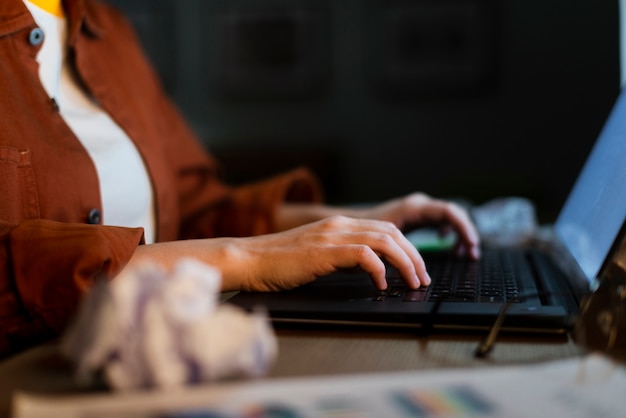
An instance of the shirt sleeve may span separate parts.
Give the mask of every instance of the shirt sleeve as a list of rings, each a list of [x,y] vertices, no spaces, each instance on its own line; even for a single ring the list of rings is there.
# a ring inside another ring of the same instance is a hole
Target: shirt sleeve
[[[0,305],[0,355],[15,352],[60,334],[75,312],[82,294],[88,290],[96,277],[114,277],[128,261],[138,245],[143,242],[143,230],[139,228],[125,228],[63,223],[44,220],[30,220],[17,225],[0,222]]]
[[[204,200],[207,204],[195,206],[195,210],[189,210],[191,206],[183,206],[183,217],[181,225],[181,233],[183,238],[198,238],[227,236],[238,237],[258,235],[275,232],[274,217],[278,206],[286,202],[306,202],[317,203],[322,201],[322,191],[316,178],[307,168],[299,168],[267,179],[237,187],[218,185],[205,191],[212,196],[196,196],[200,201]],[[216,192],[222,196],[215,196]]]

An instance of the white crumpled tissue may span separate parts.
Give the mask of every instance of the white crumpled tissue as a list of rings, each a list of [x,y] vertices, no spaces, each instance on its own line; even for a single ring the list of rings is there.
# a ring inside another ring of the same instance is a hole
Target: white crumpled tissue
[[[129,390],[143,388],[174,388],[189,384],[212,381],[223,378],[264,375],[277,355],[277,341],[266,315],[263,311],[250,313],[219,300],[221,273],[216,269],[193,259],[182,259],[170,273],[154,263],[144,263],[125,270],[110,283],[104,281],[96,283],[83,302],[75,322],[66,333],[62,345],[63,352],[77,365],[77,375],[80,381],[85,382],[100,372],[108,384],[116,390]]]
[[[537,218],[534,204],[528,199],[521,197],[512,196],[493,199],[479,206],[473,207],[470,211],[483,241],[492,244],[502,246],[518,246],[527,243],[534,238],[538,228]]]

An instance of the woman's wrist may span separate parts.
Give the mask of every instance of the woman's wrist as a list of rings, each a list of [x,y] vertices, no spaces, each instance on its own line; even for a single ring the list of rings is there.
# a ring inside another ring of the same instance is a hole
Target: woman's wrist
[[[250,279],[249,272],[255,269],[249,265],[254,257],[246,251],[248,247],[244,242],[248,238],[211,238],[213,239],[190,240],[183,240],[138,246],[128,263],[128,267],[145,262],[157,263],[167,270],[172,268],[180,258],[193,258],[219,269],[222,274],[222,291],[241,290],[249,286]]]

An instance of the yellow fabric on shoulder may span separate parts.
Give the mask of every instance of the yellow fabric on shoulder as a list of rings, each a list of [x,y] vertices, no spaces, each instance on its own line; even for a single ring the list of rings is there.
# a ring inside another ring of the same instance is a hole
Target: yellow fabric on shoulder
[[[64,13],[62,4],[62,0],[26,0],[33,4],[46,11],[47,12],[59,17],[64,17]]]

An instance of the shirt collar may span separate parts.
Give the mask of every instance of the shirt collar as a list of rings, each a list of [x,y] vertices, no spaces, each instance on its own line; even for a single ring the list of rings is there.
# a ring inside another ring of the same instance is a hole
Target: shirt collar
[[[68,21],[69,35],[69,44],[74,45],[80,33],[83,32],[93,37],[98,38],[104,36],[104,31],[99,24],[94,5],[88,0],[63,0],[64,5]],[[0,0],[0,38],[18,31],[35,25],[35,22],[22,0]]]
[[[85,0],[63,0],[64,5],[68,22],[68,39],[70,47],[74,45],[81,31],[86,33],[92,37],[99,38],[104,35],[104,31],[99,24],[92,2]]]

